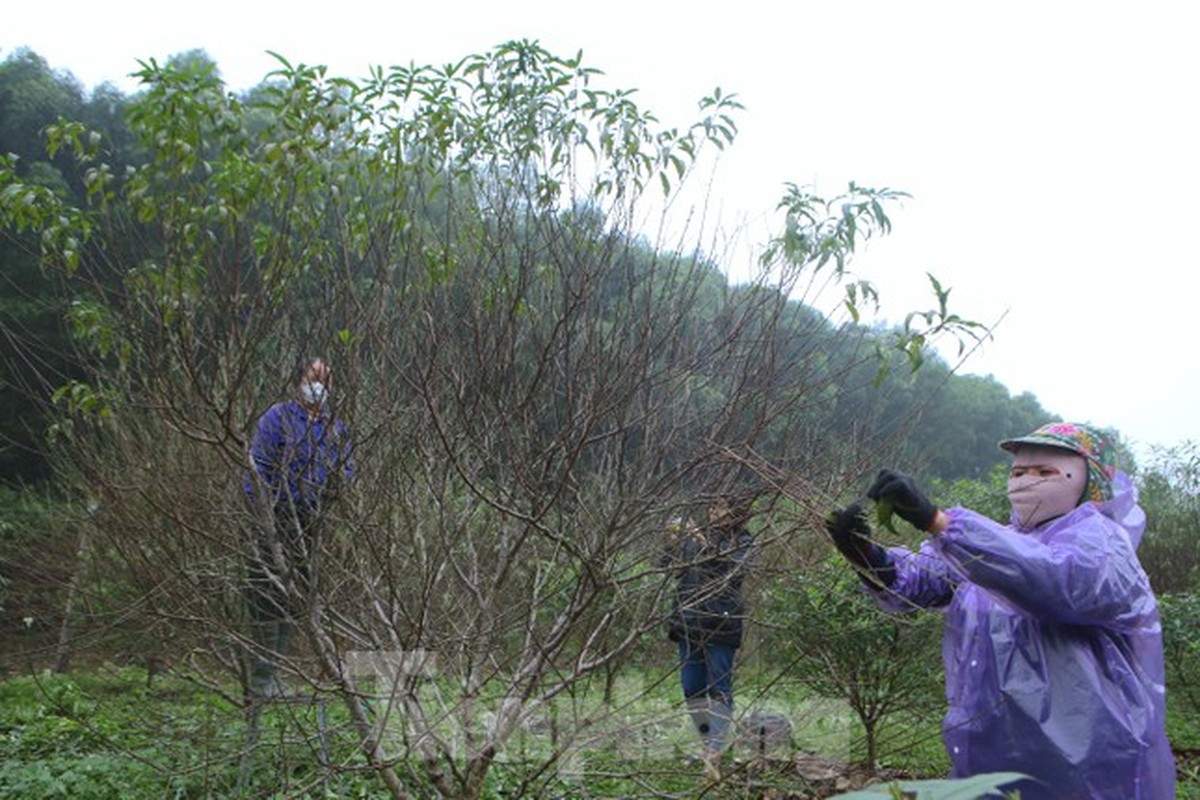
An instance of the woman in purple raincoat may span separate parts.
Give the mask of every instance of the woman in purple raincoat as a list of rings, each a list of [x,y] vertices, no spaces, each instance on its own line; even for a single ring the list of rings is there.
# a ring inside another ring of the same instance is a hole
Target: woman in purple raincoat
[[[907,522],[931,534],[916,553],[901,547],[886,549],[873,542],[861,506],[852,506],[833,515],[826,526],[837,547],[864,575],[864,581],[883,607],[899,613],[922,607],[945,610],[943,653],[949,709],[942,728],[954,778],[1004,770],[1031,776],[1005,790],[1019,789],[1023,800],[1052,799],[1169,800],[1174,797],[1175,765],[1165,731],[1165,698],[1162,636],[1156,600],[1135,552],[1146,523],[1133,484],[1116,467],[1115,450],[1097,431],[1079,424],[1054,423],[1000,445],[1014,455],[1008,486],[1013,518],[1007,527],[965,508],[937,509],[907,475],[883,469],[867,496],[888,505]]]

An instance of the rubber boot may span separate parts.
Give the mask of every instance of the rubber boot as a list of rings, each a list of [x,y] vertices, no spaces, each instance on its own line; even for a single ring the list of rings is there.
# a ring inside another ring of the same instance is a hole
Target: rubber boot
[[[292,633],[291,624],[286,621],[255,622],[252,632],[259,647],[250,655],[250,680],[249,691],[253,697],[261,699],[276,699],[287,696],[287,688],[278,676],[278,658],[288,656]]]
[[[709,717],[709,730],[705,742],[706,746],[718,753],[723,752],[727,743],[726,738],[732,722],[733,710],[732,704],[720,699],[713,699],[710,704]]]
[[[707,697],[686,698],[687,711],[702,743],[706,740],[710,732],[710,714],[709,710],[710,702]]]
[[[720,769],[720,759],[726,745],[726,738],[731,724],[733,708],[731,704],[719,699],[714,699],[710,701],[708,733],[704,738],[703,755],[705,775],[712,781],[719,781],[721,776]]]

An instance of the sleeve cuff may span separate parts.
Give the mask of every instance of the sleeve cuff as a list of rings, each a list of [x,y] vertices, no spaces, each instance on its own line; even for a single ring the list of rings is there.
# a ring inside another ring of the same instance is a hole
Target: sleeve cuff
[[[949,523],[949,519],[945,512],[939,508],[936,512],[925,532],[936,535],[941,533],[945,530]]]

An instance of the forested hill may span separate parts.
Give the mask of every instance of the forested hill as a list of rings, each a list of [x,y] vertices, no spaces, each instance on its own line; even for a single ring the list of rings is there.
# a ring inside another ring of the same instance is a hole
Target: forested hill
[[[925,350],[920,368],[911,370],[912,358],[888,349],[895,332],[830,322],[798,300],[774,297],[764,286],[729,286],[719,265],[699,256],[659,251],[596,210],[541,211],[555,220],[522,213],[517,226],[507,230],[498,211],[481,202],[472,209],[479,236],[511,236],[511,242],[487,255],[496,263],[536,242],[547,269],[552,269],[560,247],[603,248],[606,257],[618,252],[621,269],[610,272],[598,297],[613,313],[653,277],[677,294],[660,301],[683,310],[674,342],[684,359],[710,352],[687,369],[708,381],[705,391],[730,392],[764,376],[714,335],[764,323],[758,315],[771,310],[772,361],[805,366],[803,395],[775,398],[775,416],[758,418],[757,448],[762,456],[795,459],[798,431],[823,431],[831,442],[844,441],[936,478],[978,478],[1004,459],[995,443],[1053,418],[1030,393],[1015,397],[993,378],[952,374],[945,361]],[[117,341],[135,331],[115,325],[113,315],[127,310],[133,280],[164,280],[146,269],[168,245],[154,239],[170,228],[150,225],[155,209],[137,210],[118,188],[155,154],[146,139],[148,108],[129,113],[135,99],[106,86],[87,93],[71,75],[53,68],[34,52],[20,51],[0,63],[0,154],[9,154],[13,185],[44,187],[71,208],[130,203],[123,211],[105,213],[125,226],[109,232],[106,247],[84,255],[104,271],[91,273],[90,295],[41,263],[39,236],[15,221],[12,201],[0,245],[0,371],[0,481],[11,485],[36,483],[50,476],[45,433],[67,406],[76,412],[88,399],[70,394],[96,377],[98,363],[123,359]],[[297,102],[266,83],[243,96],[240,120],[211,119],[212,133],[203,146],[237,148],[243,140],[278,123],[254,99],[268,97],[275,103]],[[406,218],[405,225],[433,228],[450,225],[460,200],[430,192],[419,217]],[[360,268],[337,277],[328,272],[309,276],[314,283],[290,297],[327,299],[339,291],[337,281],[370,282],[379,276]],[[264,341],[288,353],[301,348],[271,339],[289,319],[243,308],[240,316],[217,324],[263,323]],[[73,130],[96,132],[103,151],[103,184],[95,159],[82,158]],[[223,283],[217,267],[241,270],[238,260],[216,257],[194,278],[213,291]],[[220,363],[220,353],[206,351],[200,342],[193,362],[217,374],[246,364]],[[188,179],[200,183],[212,179],[221,152],[204,153]],[[266,380],[231,429],[243,424],[278,384]],[[296,240],[288,244],[302,257],[320,261],[321,244]],[[435,281],[433,248],[426,245],[424,281]],[[255,237],[272,224],[272,212],[245,229]],[[539,341],[507,342],[535,359]],[[177,57],[178,65],[203,65],[204,55],[193,52]],[[474,298],[484,304],[504,302],[499,289]],[[283,153],[290,130],[282,126],[273,152]],[[325,240],[349,235],[343,227],[318,232]],[[527,297],[513,304],[511,313],[532,313]],[[358,146],[348,139],[327,144],[334,151]],[[368,224],[381,225],[388,213],[376,208]],[[348,343],[350,326],[343,324],[332,331]],[[341,310],[341,322],[371,310]],[[388,378],[363,372],[360,377],[375,384]],[[500,274],[481,266],[481,281]],[[163,119],[159,133],[166,137],[171,121]],[[205,95],[199,91],[188,101],[198,105]],[[563,230],[570,230],[578,237],[566,242]],[[482,385],[496,376],[474,376]],[[346,162],[347,175],[361,166]]]

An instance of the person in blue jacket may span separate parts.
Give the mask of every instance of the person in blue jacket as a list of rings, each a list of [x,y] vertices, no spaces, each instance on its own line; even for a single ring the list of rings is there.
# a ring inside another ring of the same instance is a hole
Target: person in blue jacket
[[[717,498],[708,510],[708,524],[701,527],[677,521],[666,532],[666,562],[676,575],[676,596],[668,627],[668,638],[678,645],[681,685],[688,712],[702,744],[699,760],[711,778],[719,777],[719,763],[733,715],[733,672],[737,649],[742,645],[747,611],[742,585],[749,566],[753,537],[746,527],[755,498],[753,494]]]
[[[927,607],[945,611],[943,655],[948,705],[942,732],[955,778],[993,772],[1019,772],[1029,777],[1004,789],[1019,790],[1022,800],[1055,799],[1169,800],[1174,797],[1175,764],[1166,734],[1163,642],[1156,598],[1135,553],[1146,523],[1132,481],[1118,469],[1112,444],[1094,428],[1072,423],[1054,423],[999,445],[1013,456],[1008,486],[1012,520],[1005,526],[965,508],[938,509],[906,474],[884,469],[866,494],[930,536],[917,551],[873,543],[862,507],[856,504],[831,516],[826,527],[838,549],[860,572],[868,589],[886,609],[900,613]]]
[[[258,420],[249,451],[249,465],[243,477],[243,489],[251,517],[249,541],[252,552],[247,564],[250,631],[254,646],[250,658],[248,688],[251,696],[272,697],[286,693],[276,673],[279,660],[290,656],[297,616],[314,584],[313,564],[329,501],[339,486],[353,477],[352,444],[344,423],[331,413],[332,372],[324,360],[312,357],[299,363],[294,378],[295,397],[271,405]]]

